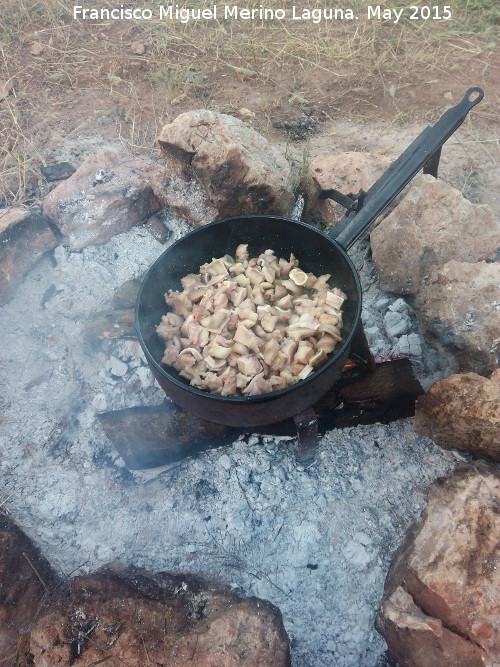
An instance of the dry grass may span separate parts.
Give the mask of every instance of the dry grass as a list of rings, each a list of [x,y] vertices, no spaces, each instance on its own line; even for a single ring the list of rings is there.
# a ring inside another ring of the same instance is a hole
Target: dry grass
[[[257,91],[263,87],[274,95],[274,106],[300,99],[335,114],[349,101],[360,99],[368,106],[372,91],[383,89],[394,98],[396,91],[410,85],[414,72],[427,72],[430,80],[455,67],[457,60],[491,52],[498,36],[500,16],[497,0],[449,0],[453,13],[453,21],[416,22],[405,20],[398,24],[364,20],[367,3],[355,0],[349,4],[360,15],[360,21],[324,21],[317,25],[302,21],[234,21],[171,23],[164,21],[73,21],[71,14],[73,4],[62,0],[2,0],[0,19],[0,80],[14,79],[15,93],[0,104],[0,202],[24,203],[31,200],[30,190],[46,157],[51,126],[62,117],[72,98],[91,90],[98,108],[113,114],[117,134],[133,151],[150,147],[159,125],[186,107],[203,106],[229,112],[236,110],[234,98],[229,93],[229,87]],[[144,56],[136,56],[129,50],[132,41],[142,42],[148,50]],[[290,9],[294,2],[271,0],[264,7]],[[31,43],[40,41],[45,50],[40,57],[30,55]],[[91,0],[83,5],[98,8],[108,5],[102,0]],[[388,0],[383,7],[403,7],[406,3]],[[158,7],[161,2],[138,2],[133,6]],[[191,2],[190,7],[212,6],[212,2]],[[84,121],[80,118],[69,130],[76,133]],[[328,6],[322,2],[313,2],[309,8]],[[262,3],[251,1],[245,7],[258,7]],[[413,4],[427,4],[417,0]]]

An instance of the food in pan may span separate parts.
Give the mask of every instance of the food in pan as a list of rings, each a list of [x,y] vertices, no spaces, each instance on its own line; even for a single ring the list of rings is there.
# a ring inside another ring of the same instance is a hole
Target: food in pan
[[[293,253],[288,260],[276,258],[273,250],[267,250],[257,257],[249,258],[246,244],[236,247],[235,258],[225,255],[201,266],[199,274],[188,274],[181,279],[183,292],[170,290],[165,296],[166,302],[173,310],[162,317],[156,332],[167,341],[162,363],[175,368],[192,386],[224,396],[259,395],[285,388],[307,377],[324,363],[341,338],[342,305],[347,296],[339,289],[329,287],[330,274],[318,276],[303,271]]]

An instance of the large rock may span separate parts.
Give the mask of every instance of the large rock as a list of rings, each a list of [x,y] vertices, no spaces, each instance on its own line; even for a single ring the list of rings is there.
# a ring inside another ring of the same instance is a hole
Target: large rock
[[[106,242],[115,235],[122,233],[160,209],[161,205],[152,189],[152,183],[160,177],[163,170],[162,166],[144,157],[140,157],[120,162],[115,152],[104,149],[88,157],[77,171],[69,178],[61,183],[47,195],[43,203],[44,214],[55,223],[72,249],[79,249]]]
[[[439,268],[432,269],[427,280],[422,286],[417,298],[416,305],[417,314],[426,331],[457,356],[463,370],[489,375],[500,363],[500,308],[500,263],[479,262],[474,264],[452,261]]]
[[[48,593],[59,581],[47,562],[19,527],[6,515],[0,512],[0,666],[5,667],[15,664],[14,657],[16,653],[19,634],[29,631],[33,622],[42,609]]]
[[[290,665],[289,646],[279,610],[268,602],[254,598],[241,599],[190,575],[166,573],[155,574],[133,568],[118,568],[114,565],[89,576],[75,577],[71,582],[71,592],[61,603],[59,608],[41,618],[31,633],[30,648],[36,667],[54,667],[58,665],[88,666],[105,662],[107,667],[154,665],[168,665],[172,667],[285,667]]]
[[[500,221],[496,220],[489,206],[473,204],[463,197],[460,191],[430,175],[421,175],[413,183],[399,204],[371,233],[371,244],[374,261],[382,283],[391,291],[402,294],[417,294],[423,280],[434,266],[441,266],[451,260],[463,262],[475,262],[494,257],[496,249],[500,246]]]
[[[314,215],[330,226],[336,224],[346,213],[346,209],[330,199],[319,199],[320,194],[328,190],[335,189],[346,195],[351,194],[355,195],[361,190],[368,191],[371,187],[386,170],[392,162],[392,158],[380,155],[367,153],[349,152],[337,154],[328,152],[319,155],[310,163],[303,184],[306,195],[306,216]]]
[[[470,451],[480,455],[486,455],[500,461],[500,369],[496,369],[489,380],[474,373],[450,376],[433,384],[427,394],[419,397],[416,404],[414,427],[416,432],[431,438],[438,445],[445,448]]]
[[[11,207],[4,209],[0,209],[0,305],[7,303],[13,296],[16,289],[25,274],[36,260],[44,253],[56,247],[58,242],[47,221],[41,216],[17,207]]]
[[[484,653],[477,645],[444,627],[440,619],[426,614],[415,604],[412,597],[399,585],[382,605],[377,620],[377,628],[383,635],[394,656],[403,667],[486,667],[483,661]]]
[[[211,204],[218,212],[218,217],[263,213],[268,214],[289,215],[293,204],[293,196],[290,167],[285,157],[262,136],[238,119],[231,116],[206,110],[197,110],[181,114],[170,124],[164,126],[158,138],[158,142],[163,151],[190,167],[205,187]]]
[[[499,557],[500,521],[498,502],[500,495],[500,475],[495,467],[482,464],[474,466],[460,465],[453,474],[436,482],[429,490],[427,507],[421,519],[413,526],[395,557],[386,584],[383,601],[377,617],[377,628],[385,638],[391,651],[399,662],[410,667],[493,667],[500,664],[500,569]]]

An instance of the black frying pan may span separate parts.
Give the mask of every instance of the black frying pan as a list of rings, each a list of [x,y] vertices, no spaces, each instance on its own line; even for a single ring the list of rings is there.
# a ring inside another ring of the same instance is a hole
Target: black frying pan
[[[375,220],[420,169],[436,175],[441,147],[461,124],[472,107],[484,97],[481,88],[470,88],[460,103],[446,112],[435,125],[427,127],[371,188],[355,200],[333,190],[327,194],[349,208],[349,212],[328,235],[304,223],[273,216],[241,216],[214,222],[188,234],[168,248],[156,261],[145,276],[137,301],[136,324],[139,340],[154,375],[166,393],[178,405],[202,418],[227,425],[249,427],[273,423],[298,414],[319,400],[339,378],[348,356],[352,340],[360,323],[362,298],[360,281],[355,268],[346,252],[354,242],[366,235]],[[234,255],[236,246],[246,243],[251,257],[258,255],[268,248],[273,249],[277,257],[288,258],[293,251],[304,271],[332,275],[330,283],[341,288],[347,295],[343,310],[343,340],[327,363],[304,380],[285,389],[257,396],[224,397],[194,388],[172,368],[161,364],[165,342],[156,334],[156,327],[167,310],[164,295],[168,289],[183,290],[179,279],[189,273],[199,273],[199,265],[225,254]]]

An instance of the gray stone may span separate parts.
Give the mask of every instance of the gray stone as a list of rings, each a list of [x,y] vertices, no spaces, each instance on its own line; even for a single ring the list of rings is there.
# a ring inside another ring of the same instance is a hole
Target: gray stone
[[[358,193],[361,189],[367,191],[384,172],[393,160],[386,156],[364,153],[349,152],[340,154],[324,153],[316,157],[309,165],[303,184],[304,189],[307,194],[306,218],[314,215],[329,225],[334,225],[345,215],[346,209],[332,200],[319,198],[322,192],[335,189],[346,195]]]

